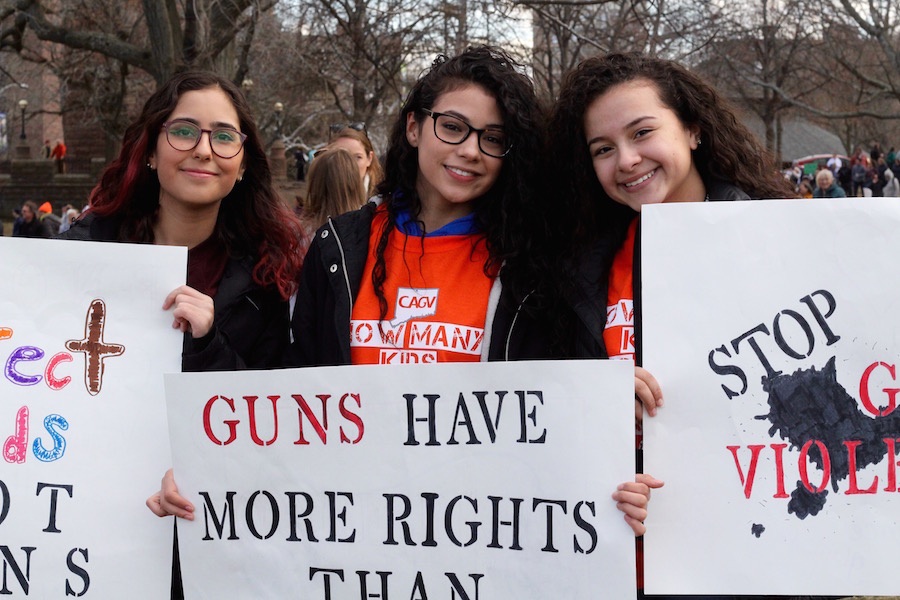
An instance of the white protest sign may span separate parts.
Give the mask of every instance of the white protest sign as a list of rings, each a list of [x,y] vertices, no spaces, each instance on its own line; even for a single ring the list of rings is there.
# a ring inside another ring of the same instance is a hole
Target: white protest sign
[[[343,599],[367,597],[479,600],[519,598],[623,598],[635,596],[634,535],[610,497],[620,482],[634,480],[633,429],[633,369],[626,363],[599,361],[333,367],[260,372],[179,374],[166,376],[175,475],[180,490],[197,508],[194,522],[179,520],[179,541],[186,598],[266,598]]]
[[[891,546],[899,534],[897,481],[900,411],[895,411],[898,387],[895,367],[900,346],[900,322],[896,286],[900,248],[900,199],[788,200],[645,206],[642,218],[643,365],[660,380],[666,404],[656,418],[644,418],[645,470],[666,481],[665,492],[654,496],[645,543],[646,592],[651,593],[735,594],[900,595]]]
[[[152,515],[144,504],[170,463],[162,373],[180,370],[181,334],[171,328],[172,315],[160,309],[166,294],[185,281],[186,249],[127,244],[0,238],[0,356],[4,370],[0,430],[4,461],[0,461],[0,593],[15,598],[168,598],[171,567],[172,525]]]

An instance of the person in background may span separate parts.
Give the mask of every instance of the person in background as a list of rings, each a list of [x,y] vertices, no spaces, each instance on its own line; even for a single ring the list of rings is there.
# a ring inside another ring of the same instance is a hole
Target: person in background
[[[900,182],[891,170],[886,170],[884,175],[885,179],[885,183],[882,192],[884,197],[896,198],[900,198]]]
[[[834,177],[829,170],[825,169],[820,171],[816,175],[816,187],[813,193],[813,198],[841,198],[847,196],[843,188],[836,183]]]
[[[17,228],[14,224],[14,231],[13,236],[17,237],[34,238],[52,238],[53,236],[47,224],[41,217],[37,204],[30,200],[24,202],[21,208],[21,222]]]
[[[67,153],[67,149],[62,139],[58,139],[51,151],[51,156],[55,161],[57,169],[57,173],[62,174],[66,173],[66,165],[65,161]]]
[[[65,233],[77,219],[81,213],[70,204],[66,204],[61,211],[61,221],[59,225],[59,234]]]
[[[39,218],[44,224],[46,228],[50,233],[52,237],[56,237],[61,221],[60,217],[53,212],[52,204],[48,201],[46,201],[38,207],[38,214]]]
[[[321,151],[311,165],[307,179],[306,194],[300,215],[304,231],[303,245],[304,252],[309,248],[314,234],[328,219],[360,208],[366,201],[366,193],[359,175],[357,160],[341,147]]]
[[[808,179],[805,178],[800,181],[798,188],[798,194],[800,198],[809,199],[813,198],[813,187]]]
[[[41,158],[46,159],[50,159],[52,150],[50,144],[50,140],[45,138],[41,151]]]
[[[367,134],[363,123],[352,123],[350,124],[336,124],[331,127],[332,134],[329,143],[325,148],[342,148],[348,151],[357,162],[359,173],[365,189],[367,199],[375,195],[377,187],[383,179],[383,173],[381,165],[375,153],[374,148]]]
[[[295,158],[296,178],[297,181],[305,181],[307,164],[306,153],[302,148],[296,148],[293,153]]]

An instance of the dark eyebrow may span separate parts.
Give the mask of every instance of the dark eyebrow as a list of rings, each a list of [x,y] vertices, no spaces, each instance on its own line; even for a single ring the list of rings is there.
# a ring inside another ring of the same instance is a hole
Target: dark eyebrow
[[[640,123],[645,120],[653,120],[656,118],[650,115],[642,116],[635,119],[625,125],[625,129],[629,129],[636,126]],[[589,146],[603,139],[603,136],[598,136],[588,141],[587,144]]]
[[[225,128],[234,130],[239,132],[239,128],[230,123],[226,122],[221,122],[217,121],[212,123],[211,126],[214,130],[215,129]],[[184,121],[189,122],[199,127],[201,126],[199,120],[189,117],[177,117],[171,120],[174,121]]]
[[[463,121],[470,126],[472,126],[470,120],[459,112],[452,110],[446,111],[435,111],[455,117]],[[501,124],[488,124],[482,129],[500,129],[502,130],[504,126]]]

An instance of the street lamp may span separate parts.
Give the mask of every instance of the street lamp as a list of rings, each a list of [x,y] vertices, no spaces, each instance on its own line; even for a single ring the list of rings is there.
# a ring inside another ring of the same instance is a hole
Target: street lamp
[[[25,128],[25,117],[27,109],[28,103],[27,99],[22,99],[18,101],[18,105],[21,111],[21,119],[22,121],[21,126],[21,130],[20,139],[24,141],[27,139]]]
[[[279,102],[275,102],[273,107],[275,114],[275,119],[276,137],[280,137],[283,123],[284,116],[283,111],[284,111],[284,107],[283,103]]]

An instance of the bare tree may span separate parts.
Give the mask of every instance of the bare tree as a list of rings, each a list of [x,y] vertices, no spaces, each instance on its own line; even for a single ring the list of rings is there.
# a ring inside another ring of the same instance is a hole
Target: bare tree
[[[534,16],[534,63],[536,84],[549,100],[556,96],[562,76],[584,58],[597,53],[637,51],[682,60],[692,55],[709,43],[717,34],[720,9],[716,4],[705,0],[670,2],[666,0],[519,0],[513,3],[531,9]]]
[[[821,87],[823,81],[810,66],[821,36],[803,19],[803,7],[800,0],[757,0],[742,5],[723,21],[723,36],[705,49],[703,61],[697,64],[698,69],[723,92],[759,118],[764,126],[766,147],[778,158],[781,153],[781,121],[783,116],[794,108],[796,102],[810,99]],[[784,95],[788,93],[793,100],[788,100]]]
[[[99,0],[75,2],[57,2],[53,0],[1,0],[0,5],[0,50],[29,54],[28,33],[32,34],[40,41],[55,43],[70,49],[95,53],[149,73],[157,82],[166,81],[179,67],[188,66],[222,71],[221,59],[237,36],[249,26],[257,14],[272,7],[276,0],[144,0],[140,3]],[[112,16],[111,23],[122,27],[103,26],[98,22],[91,28],[83,28],[84,20],[94,14],[106,14]],[[235,70],[231,68],[223,73],[230,74]]]

